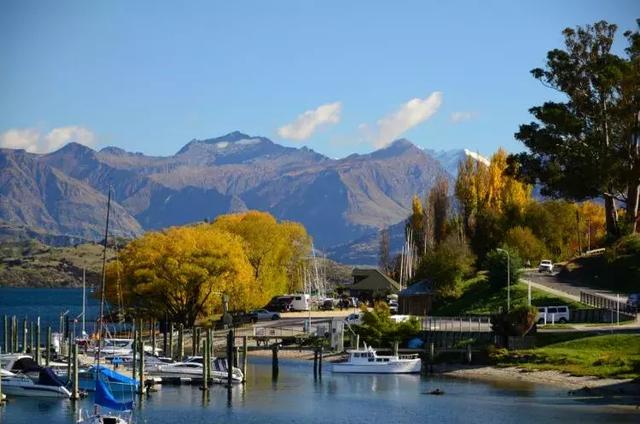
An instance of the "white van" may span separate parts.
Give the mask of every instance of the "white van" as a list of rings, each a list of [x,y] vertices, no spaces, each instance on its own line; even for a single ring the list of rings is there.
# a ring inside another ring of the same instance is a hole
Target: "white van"
[[[310,294],[295,294],[293,295],[286,295],[292,299],[290,304],[291,310],[296,311],[306,311],[310,310]]]
[[[559,305],[561,306],[550,306],[538,307],[537,324],[565,323],[570,320],[570,311],[568,306]]]

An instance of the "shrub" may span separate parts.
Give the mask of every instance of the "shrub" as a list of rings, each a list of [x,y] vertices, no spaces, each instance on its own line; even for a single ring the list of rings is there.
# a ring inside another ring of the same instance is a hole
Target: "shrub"
[[[546,248],[543,242],[537,238],[530,228],[519,226],[511,229],[507,232],[505,239],[506,245],[515,250],[524,261],[528,261],[535,264],[540,260],[548,256]]]
[[[491,320],[493,332],[501,336],[522,336],[527,334],[531,329],[535,323],[537,315],[537,310],[534,306],[521,305],[513,308],[508,312],[503,312],[492,316]]]
[[[502,249],[509,253],[509,257],[504,251],[495,250],[491,251],[487,256],[485,263],[489,278],[489,283],[495,287],[502,287],[507,285],[507,274],[509,273],[509,280],[510,284],[515,284],[518,280],[521,273],[522,261],[517,252],[513,249],[506,246]]]
[[[357,334],[359,334],[363,341],[371,346],[384,347],[391,347],[396,342],[404,343],[418,334],[420,330],[420,326],[417,318],[412,318],[407,321],[396,323],[391,317],[388,305],[384,302],[377,302],[374,306],[373,310],[370,311],[363,307],[363,312],[362,325],[354,326]]]

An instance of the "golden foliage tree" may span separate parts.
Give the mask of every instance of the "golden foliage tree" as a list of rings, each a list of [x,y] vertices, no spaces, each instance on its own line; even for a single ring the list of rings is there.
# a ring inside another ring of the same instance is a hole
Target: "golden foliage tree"
[[[259,305],[257,295],[258,289],[240,237],[204,224],[196,226],[175,227],[159,232],[150,232],[129,244],[123,251],[118,262],[113,263],[108,267],[107,298],[113,301],[120,289],[126,305],[141,313],[162,318],[166,316],[172,321],[191,326],[198,319],[221,310],[221,294],[228,294],[230,298],[230,307],[234,309],[245,309]]]
[[[219,217],[210,225],[214,228],[234,234],[242,239],[244,250],[252,269],[253,275],[259,287],[259,291],[256,295],[264,305],[274,295],[298,289],[302,286],[300,268],[310,251],[310,238],[302,224],[291,222],[284,222],[278,223],[274,217],[268,213],[256,211],[249,211],[244,213],[225,215]]]

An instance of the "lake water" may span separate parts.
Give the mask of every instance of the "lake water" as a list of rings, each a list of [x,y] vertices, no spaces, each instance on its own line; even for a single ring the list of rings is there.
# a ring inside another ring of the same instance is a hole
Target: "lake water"
[[[355,424],[432,422],[437,423],[503,423],[534,424],[588,422],[609,423],[639,422],[640,416],[621,409],[599,406],[568,396],[566,390],[524,383],[488,383],[438,377],[425,377],[410,375],[361,375],[331,374],[327,363],[322,380],[314,381],[311,362],[281,360],[278,381],[272,381],[270,359],[252,358],[249,363],[247,384],[232,388],[231,397],[223,386],[214,386],[205,398],[196,386],[160,386],[159,390],[137,402],[134,412],[134,423],[184,423],[195,424],[216,422],[227,423],[342,423]],[[76,422],[78,408],[91,409],[93,400],[89,397],[75,404],[67,400],[14,398],[0,410],[0,423],[16,424],[44,422],[51,424]],[[14,314],[25,316],[20,304],[28,305],[41,316],[49,316],[56,322],[65,298],[76,302],[76,296],[69,288],[66,296],[58,297],[60,291],[48,289],[0,289],[0,314]],[[446,392],[441,396],[432,396],[424,393],[439,387]],[[46,299],[56,299],[48,313]],[[28,296],[16,296],[20,290],[27,290]],[[7,301],[7,290],[11,297],[13,304]]]

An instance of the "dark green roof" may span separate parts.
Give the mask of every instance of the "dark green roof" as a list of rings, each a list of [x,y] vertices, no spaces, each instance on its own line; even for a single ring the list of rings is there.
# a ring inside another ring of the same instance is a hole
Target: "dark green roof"
[[[352,273],[353,276],[366,277],[351,286],[349,288],[353,290],[370,291],[383,291],[398,292],[400,289],[400,285],[395,281],[376,269],[361,269],[355,268]]]

